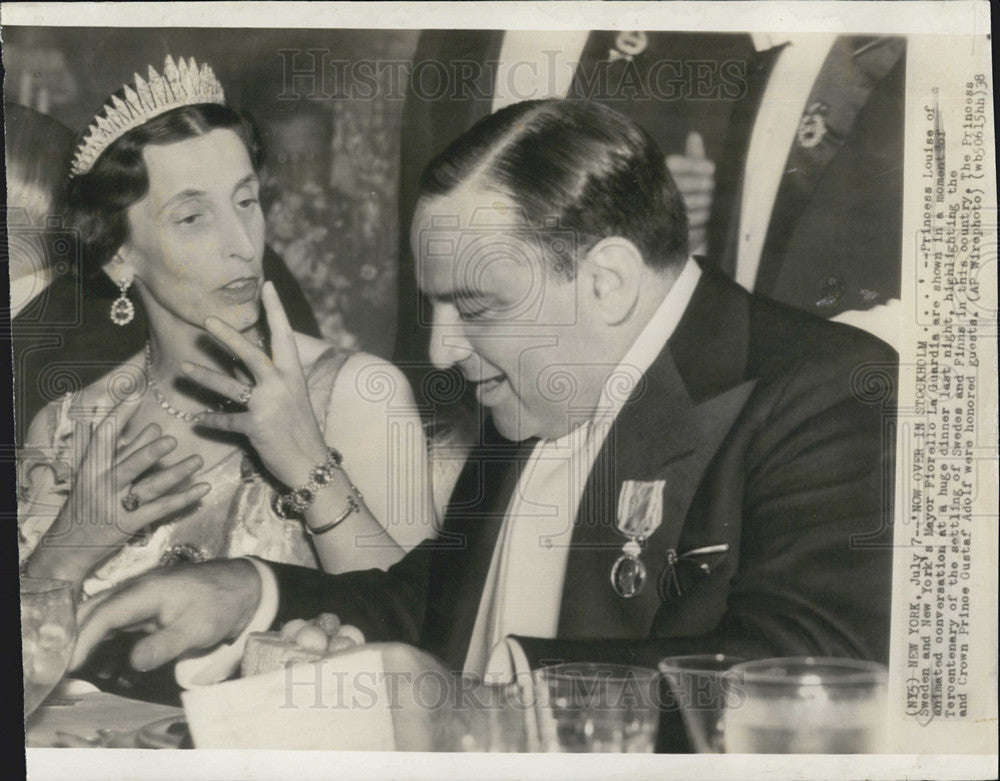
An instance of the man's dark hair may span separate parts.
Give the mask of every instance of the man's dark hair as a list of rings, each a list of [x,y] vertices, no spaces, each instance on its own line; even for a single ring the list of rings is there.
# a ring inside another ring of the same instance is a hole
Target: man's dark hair
[[[142,157],[142,150],[148,145],[170,144],[207,134],[216,129],[230,129],[238,135],[247,148],[254,170],[259,170],[263,157],[259,133],[250,116],[219,104],[197,104],[173,109],[127,132],[104,150],[88,173],[70,179],[67,187],[68,223],[78,231],[81,243],[84,276],[99,274],[101,269],[130,237],[126,209],[147,195],[149,187],[148,173]]]
[[[621,236],[635,243],[649,266],[660,269],[683,262],[688,253],[688,223],[683,201],[666,167],[664,156],[651,136],[628,119],[601,104],[581,100],[555,99],[520,102],[505,108],[479,122],[429,163],[419,183],[422,196],[446,195],[465,183],[501,193],[512,199],[533,231],[554,225],[561,231],[573,231],[577,242],[555,260],[573,273],[579,255],[607,236]]]

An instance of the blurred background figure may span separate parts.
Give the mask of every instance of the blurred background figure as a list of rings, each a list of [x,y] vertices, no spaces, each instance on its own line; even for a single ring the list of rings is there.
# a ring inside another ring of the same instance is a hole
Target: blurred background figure
[[[845,321],[867,330],[892,344],[897,340],[900,285],[906,40],[901,37],[843,36],[812,34],[752,34],[754,52],[747,60],[745,94],[734,108],[718,164],[715,195],[708,235],[708,258],[745,288],[823,317]]]
[[[14,318],[38,297],[52,280],[54,274],[65,274],[70,270],[66,263],[73,258],[65,236],[59,229],[59,218],[63,212],[66,174],[73,145],[73,133],[58,121],[24,106],[4,102],[4,112],[6,125],[7,247],[9,255],[11,292],[10,313]]]

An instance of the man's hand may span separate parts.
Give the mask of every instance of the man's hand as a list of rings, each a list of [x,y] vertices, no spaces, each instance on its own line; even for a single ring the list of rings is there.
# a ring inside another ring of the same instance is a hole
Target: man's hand
[[[81,666],[95,646],[109,633],[115,630],[140,627],[151,633],[133,646],[130,662],[137,670],[147,670],[159,667],[189,651],[210,649],[221,642],[236,639],[254,615],[261,597],[261,579],[254,565],[247,561],[236,559],[214,561],[153,571],[129,580],[83,604],[78,615],[79,633],[70,670]]]
[[[706,158],[703,140],[697,132],[690,132],[686,140],[685,155],[671,155],[667,157],[666,164],[683,198],[687,210],[689,225],[689,251],[693,254],[700,254],[704,252],[707,241],[707,227],[710,215],[714,185],[715,164]]]

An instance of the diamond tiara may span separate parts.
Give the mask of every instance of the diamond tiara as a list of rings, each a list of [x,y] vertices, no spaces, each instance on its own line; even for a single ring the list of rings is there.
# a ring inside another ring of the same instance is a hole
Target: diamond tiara
[[[124,134],[163,113],[182,106],[209,103],[225,105],[223,89],[210,66],[204,63],[199,67],[193,57],[186,60],[180,58],[177,65],[167,54],[162,77],[149,65],[147,80],[135,73],[133,86],[123,85],[123,99],[113,93],[85,134],[78,147],[70,167],[70,178],[87,173],[105,149]]]

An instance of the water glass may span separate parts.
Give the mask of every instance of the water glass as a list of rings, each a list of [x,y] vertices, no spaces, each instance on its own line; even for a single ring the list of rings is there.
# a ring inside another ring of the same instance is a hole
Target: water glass
[[[517,683],[503,684],[477,684],[473,686],[463,686],[455,705],[436,723],[433,744],[433,751],[487,752],[516,753],[532,750],[533,745],[528,733],[529,724],[534,724],[533,702],[530,688]]]
[[[67,581],[21,577],[20,585],[22,652],[24,693],[24,713],[26,719],[61,680],[69,664],[76,638],[76,630],[73,585]]]
[[[538,669],[533,674],[536,722],[531,738],[538,737],[532,749],[547,752],[564,752],[651,753],[654,748],[659,717],[658,674],[652,670],[621,665],[590,663],[568,663]]]
[[[852,753],[874,753],[884,750],[884,727],[887,720],[887,669],[878,663],[849,659],[801,657],[789,657],[754,661],[734,666],[726,683],[732,695],[725,713],[725,748],[727,753]]]

